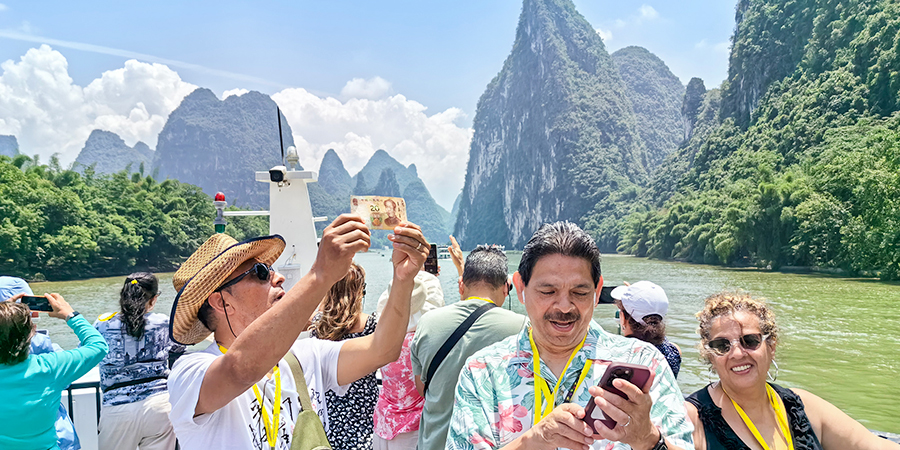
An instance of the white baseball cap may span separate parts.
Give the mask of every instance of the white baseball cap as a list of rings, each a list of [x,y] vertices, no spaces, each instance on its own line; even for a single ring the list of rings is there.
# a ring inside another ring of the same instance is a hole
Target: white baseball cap
[[[622,302],[623,307],[628,314],[641,324],[646,325],[643,319],[644,317],[655,314],[665,318],[668,308],[668,299],[663,289],[656,284],[648,281],[640,281],[628,286],[617,286],[610,294],[613,298]]]

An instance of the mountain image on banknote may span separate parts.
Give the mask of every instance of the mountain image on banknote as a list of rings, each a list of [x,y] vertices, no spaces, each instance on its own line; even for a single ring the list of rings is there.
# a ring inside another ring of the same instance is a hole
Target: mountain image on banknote
[[[370,229],[392,230],[402,222],[407,221],[407,214],[405,200],[399,197],[367,196],[352,196],[350,212],[359,214]]]

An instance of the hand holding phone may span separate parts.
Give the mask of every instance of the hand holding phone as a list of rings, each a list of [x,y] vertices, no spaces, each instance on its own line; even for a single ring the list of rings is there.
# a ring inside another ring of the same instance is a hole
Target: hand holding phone
[[[618,379],[626,380],[640,389],[644,389],[651,377],[651,371],[647,367],[639,365],[626,363],[617,363],[615,362],[610,364],[597,386],[628,400],[628,396],[613,385],[613,380]],[[597,430],[594,427],[594,421],[598,420],[611,430],[617,425],[616,421],[610,418],[597,407],[593,397],[585,408],[585,415],[584,420],[597,434]]]
[[[49,301],[46,297],[42,296],[25,295],[21,297],[21,302],[29,307],[30,310],[35,311],[49,312],[54,311]]]
[[[430,246],[429,254],[426,258],[424,265],[424,270],[434,275],[438,275],[439,271],[437,249],[437,245],[432,243]]]

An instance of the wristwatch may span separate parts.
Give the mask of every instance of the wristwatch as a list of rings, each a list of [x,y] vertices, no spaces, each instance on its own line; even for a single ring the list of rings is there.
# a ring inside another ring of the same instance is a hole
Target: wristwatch
[[[74,311],[74,310],[68,314],[65,318],[65,322],[67,322],[75,317],[80,315],[81,314],[77,311]]]
[[[665,437],[661,430],[659,430],[660,432],[660,436],[659,440],[656,444],[651,450],[668,450],[667,444],[665,442]]]

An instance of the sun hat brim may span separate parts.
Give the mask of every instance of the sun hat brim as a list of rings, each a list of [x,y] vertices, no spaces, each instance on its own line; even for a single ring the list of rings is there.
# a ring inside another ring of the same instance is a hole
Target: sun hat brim
[[[170,319],[170,338],[183,345],[193,345],[205,339],[211,332],[198,320],[198,311],[213,291],[217,288],[244,262],[252,259],[271,266],[285,249],[285,240],[279,235],[266,236],[239,242],[225,234],[216,234],[211,237],[180,267],[173,278],[173,284],[178,292],[173,303]]]

